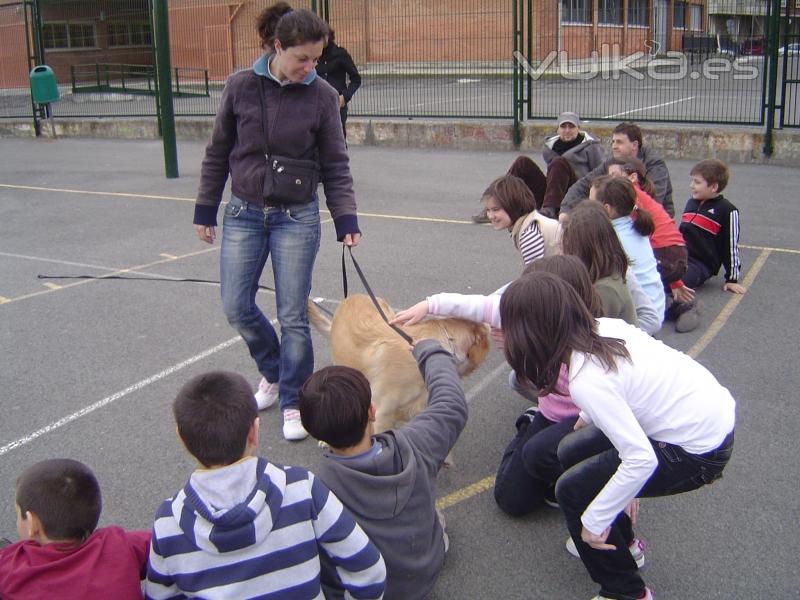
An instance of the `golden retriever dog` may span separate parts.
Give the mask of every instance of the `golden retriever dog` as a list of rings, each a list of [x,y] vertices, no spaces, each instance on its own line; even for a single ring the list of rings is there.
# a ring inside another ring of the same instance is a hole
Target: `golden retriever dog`
[[[408,421],[427,406],[427,392],[421,374],[405,340],[384,321],[367,295],[358,293],[343,300],[330,321],[312,301],[308,302],[309,319],[313,327],[330,339],[333,364],[353,367],[362,372],[370,382],[373,401],[376,407],[376,419],[374,429],[376,433],[396,427]],[[455,356],[459,374],[463,377],[471,373],[483,362],[489,351],[489,328],[485,325],[458,318],[434,318],[401,328],[415,340],[434,339]],[[390,321],[395,313],[383,298],[378,298],[379,304]]]

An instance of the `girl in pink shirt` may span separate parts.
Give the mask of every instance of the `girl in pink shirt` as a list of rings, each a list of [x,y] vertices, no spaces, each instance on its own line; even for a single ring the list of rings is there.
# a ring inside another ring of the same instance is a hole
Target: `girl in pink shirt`
[[[554,391],[541,395],[533,388],[520,384],[512,371],[509,381],[512,388],[533,402],[534,406],[525,411],[516,421],[516,434],[505,450],[495,480],[494,495],[498,506],[505,512],[513,516],[523,516],[545,504],[557,507],[554,492],[555,483],[562,471],[556,452],[559,442],[572,431],[579,411],[569,396],[566,367],[562,365],[558,385]],[[499,313],[500,300],[506,286],[488,296],[442,293],[431,296],[411,307],[397,313],[392,323],[413,324],[429,314],[440,316],[453,316],[490,324],[493,329],[493,337],[500,346],[504,344]],[[559,276],[573,286],[594,315],[602,316],[602,305],[592,286],[587,269],[577,257],[557,255],[534,261],[524,270],[521,279],[534,272],[545,271]]]

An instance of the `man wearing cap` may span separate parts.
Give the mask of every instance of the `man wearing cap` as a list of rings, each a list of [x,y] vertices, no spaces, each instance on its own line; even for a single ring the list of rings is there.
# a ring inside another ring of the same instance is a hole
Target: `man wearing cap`
[[[507,172],[521,178],[533,192],[539,212],[551,218],[556,218],[562,201],[568,189],[578,180],[603,163],[605,154],[599,141],[580,129],[580,119],[575,112],[564,112],[558,118],[556,135],[546,137],[544,144],[543,157],[547,166],[546,176],[536,163],[526,156],[518,156]],[[485,210],[472,218],[477,223],[489,222],[485,217]]]

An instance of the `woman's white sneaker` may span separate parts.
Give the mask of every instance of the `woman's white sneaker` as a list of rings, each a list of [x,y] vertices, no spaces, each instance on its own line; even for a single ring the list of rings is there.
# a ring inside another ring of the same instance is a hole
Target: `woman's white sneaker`
[[[644,567],[646,562],[645,557],[646,542],[636,537],[629,546],[629,550],[639,569]],[[569,554],[576,558],[580,558],[579,554],[574,541],[570,536],[566,542],[566,548]]]
[[[300,416],[300,411],[296,409],[285,409],[283,413],[284,422],[283,427],[283,434],[286,440],[293,441],[297,441],[305,439],[308,435],[307,431],[303,427]]]
[[[255,395],[255,399],[259,410],[264,410],[274,405],[278,401],[279,395],[279,382],[269,383],[266,378],[262,377]]]

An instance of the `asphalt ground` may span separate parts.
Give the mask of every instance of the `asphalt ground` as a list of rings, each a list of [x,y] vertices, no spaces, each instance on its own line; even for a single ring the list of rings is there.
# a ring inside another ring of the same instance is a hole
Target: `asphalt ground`
[[[195,465],[176,439],[170,406],[179,387],[192,376],[210,369],[234,369],[255,384],[259,377],[245,347],[224,319],[216,285],[154,280],[161,277],[217,279],[219,252],[197,240],[191,221],[203,144],[180,143],[181,179],[164,179],[162,149],[156,141],[4,140],[0,142],[0,496],[0,536],[15,539],[14,494],[16,475],[38,459],[69,456],[87,463],[98,475],[105,499],[101,524],[117,523],[129,528],[149,528],[158,503],[180,488]],[[741,210],[742,258],[748,294],[738,297],[722,292],[719,276],[698,291],[706,310],[699,330],[678,335],[668,324],[660,336],[667,343],[694,355],[731,389],[737,401],[736,449],[722,480],[707,488],[672,498],[643,500],[638,533],[648,541],[646,580],[663,600],[800,598],[798,501],[797,316],[800,206],[797,202],[800,171],[775,166],[735,165],[727,195]],[[515,153],[403,150],[356,147],[351,152],[364,239],[355,252],[375,291],[400,308],[438,291],[489,292],[518,275],[521,263],[507,235],[468,222],[483,188],[510,164]],[[491,479],[525,401],[507,388],[508,366],[495,350],[480,369],[463,383],[470,405],[470,420],[454,451],[455,465],[439,474],[438,492],[447,520],[452,547],[432,598],[589,598],[597,590],[579,562],[563,549],[567,531],[557,510],[545,509],[525,519],[502,515],[491,496]],[[277,409],[262,412],[261,453],[274,461],[315,468],[321,451],[313,441],[284,442]],[[340,251],[329,216],[323,213],[323,241],[314,274],[313,295],[324,297],[330,309],[341,299]],[[691,163],[669,160],[678,210],[683,206]],[[153,281],[38,279],[38,275],[85,275],[149,276]],[[329,363],[328,341],[313,334],[318,367]],[[274,316],[274,298],[266,291],[259,299],[267,314]],[[261,283],[272,284],[268,270]]]

